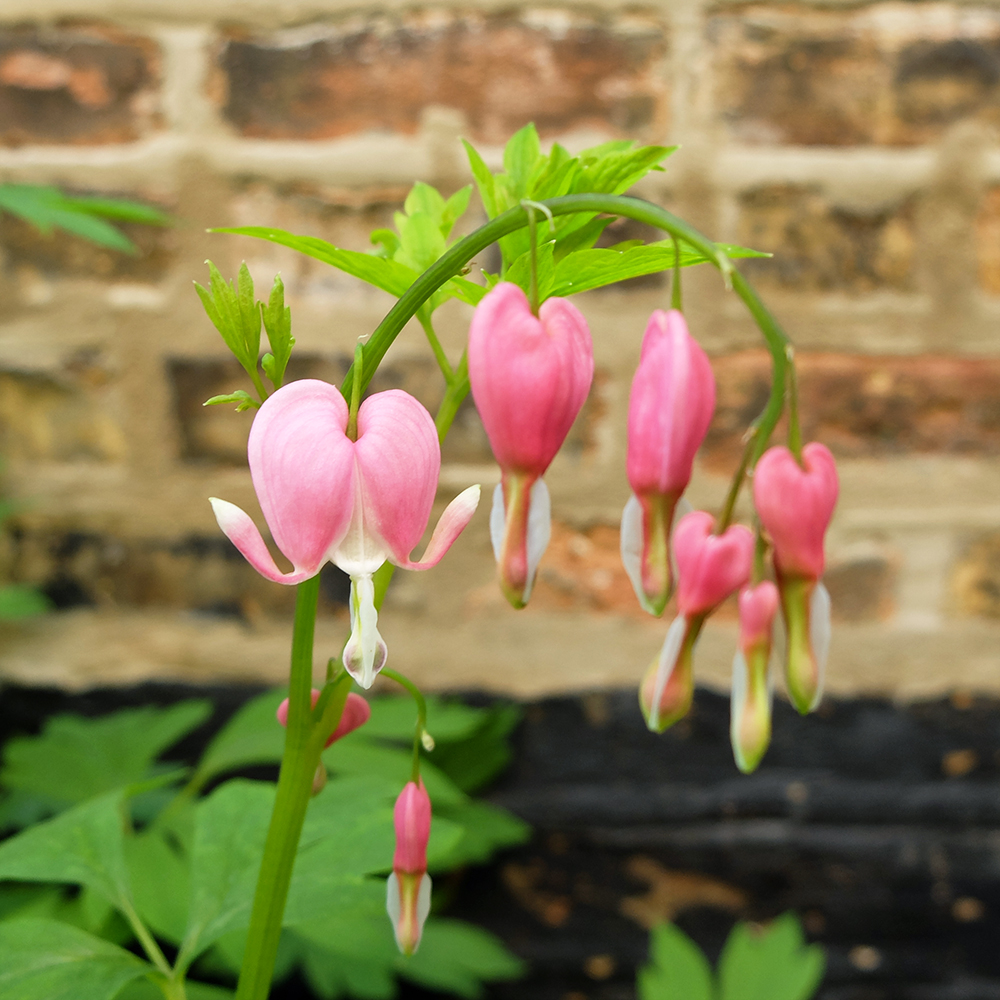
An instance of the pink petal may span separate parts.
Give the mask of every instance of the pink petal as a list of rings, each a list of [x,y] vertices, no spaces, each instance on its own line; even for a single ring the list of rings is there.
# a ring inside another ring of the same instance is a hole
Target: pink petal
[[[393,553],[393,562],[403,568],[411,570],[426,570],[436,565],[451,546],[470,521],[476,510],[480,499],[480,485],[475,485],[468,488],[453,499],[442,514],[435,528],[422,560],[415,562]]]
[[[365,534],[372,532],[382,540],[398,561],[403,564],[424,533],[436,493],[440,468],[440,450],[434,422],[422,404],[401,390],[390,390],[372,396],[363,402],[358,412],[358,437],[355,447]]]
[[[347,531],[354,503],[354,445],[345,434],[349,410],[337,387],[312,379],[292,382],[275,392],[261,407],[252,426],[247,447],[252,478],[261,508],[276,544],[296,567],[320,567],[331,549]],[[248,554],[244,553],[263,575],[269,576]]]
[[[584,317],[567,299],[551,298],[542,304],[538,318],[533,315],[523,290],[510,283],[501,283],[485,296],[476,309],[469,333],[469,374],[472,393],[496,458],[503,469],[541,476],[558,451],[589,392],[594,370],[591,337]]]
[[[293,560],[294,570],[286,574],[279,569],[265,544],[258,528],[244,511],[232,503],[216,498],[209,498],[220,527],[224,533],[253,567],[264,577],[275,582],[288,585],[296,584],[312,577],[318,572],[323,561],[322,555],[312,564],[301,565]]]
[[[694,511],[680,520],[674,535],[674,547],[678,568],[678,608],[683,615],[694,615],[708,612],[749,581],[753,555],[754,541],[752,532],[744,525],[732,524],[720,535],[714,535],[715,519],[705,511]]]

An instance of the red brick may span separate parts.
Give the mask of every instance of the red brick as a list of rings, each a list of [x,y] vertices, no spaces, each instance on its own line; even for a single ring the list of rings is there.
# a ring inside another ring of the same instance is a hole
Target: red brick
[[[466,112],[474,138],[499,144],[530,120],[544,133],[553,134],[587,126],[615,134],[664,133],[666,108],[661,66],[666,50],[662,29],[653,22],[643,26],[568,16],[564,25],[509,14],[412,17],[390,23],[374,21],[295,46],[264,38],[232,38],[224,44],[219,60],[226,92],[225,115],[243,135],[270,138],[326,138],[378,129],[412,134],[418,127],[426,105],[446,105]]]
[[[907,452],[991,455],[1000,455],[1000,358],[959,358],[938,356],[894,357],[799,353],[798,360],[801,429],[807,438],[822,440],[839,456],[873,456]],[[764,351],[748,351],[712,360],[718,384],[718,408],[707,439],[707,459],[716,468],[731,468],[741,450],[741,435],[763,406],[770,386],[770,362]]]
[[[836,207],[818,188],[794,185],[768,185],[749,191],[740,198],[739,243],[775,254],[771,259],[750,260],[740,266],[756,283],[805,291],[839,291],[862,292],[881,288],[908,289],[911,285],[915,240],[913,206],[910,200],[894,208],[864,213]]]
[[[910,145],[935,141],[954,122],[970,117],[992,124],[1000,123],[1000,15],[996,11],[938,7],[934,18],[927,17],[923,5],[877,4],[846,10],[826,10],[796,6],[766,6],[754,4],[724,10],[710,18],[709,33],[718,69],[718,106],[732,137],[740,142],[842,146],[863,144]]]
[[[97,26],[76,26],[59,28],[15,28],[0,31],[0,143],[13,146],[28,143],[66,143],[89,144],[132,141],[157,123],[155,108],[159,71],[158,47],[148,39]]]

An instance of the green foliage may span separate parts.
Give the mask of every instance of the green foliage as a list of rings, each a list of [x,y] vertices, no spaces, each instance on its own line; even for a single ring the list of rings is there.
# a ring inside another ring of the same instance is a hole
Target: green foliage
[[[708,962],[694,943],[674,925],[664,924],[654,928],[651,935],[650,964],[638,972],[638,993],[640,1000],[810,1000],[821,983],[825,965],[824,951],[817,945],[806,945],[798,919],[789,911],[762,929],[743,923],[737,924],[730,933],[720,958],[717,974],[714,979]]]
[[[177,969],[213,978],[235,978],[241,962],[255,884],[274,800],[273,784],[231,777],[201,799],[199,790],[239,768],[280,761],[285,734],[273,716],[284,692],[270,691],[248,702],[217,734],[182,789],[175,786],[187,772],[169,771],[156,759],[206,718],[209,704],[195,700],[166,708],[130,709],[92,720],[63,715],[52,719],[39,736],[9,741],[0,782],[28,813],[31,802],[60,813],[0,843],[0,957],[6,940],[25,942],[25,953],[38,956],[29,967],[0,959],[0,995],[9,1000],[62,997],[63,981],[44,972],[49,962],[65,962],[78,997],[154,1000],[163,996],[154,967],[119,949],[141,927],[178,952]],[[333,776],[308,808],[285,911],[280,967],[286,975],[299,967],[321,997],[394,997],[399,976],[465,997],[480,996],[483,981],[519,976],[520,964],[488,933],[458,922],[431,916],[418,954],[408,960],[399,955],[385,910],[385,881],[393,853],[392,803],[409,774],[415,713],[409,698],[375,698],[370,722],[325,752]],[[511,706],[481,709],[431,697],[427,723],[438,744],[422,765],[435,805],[428,861],[432,873],[486,860],[499,848],[522,842],[530,833],[523,823],[498,808],[470,799],[466,793],[502,769],[507,758],[506,740],[518,717]],[[222,1000],[233,995],[224,988],[188,982],[189,1000]],[[140,814],[149,821],[135,829]]]
[[[51,601],[43,594],[34,588],[24,585],[8,585],[0,588],[0,620],[17,620],[30,617],[34,617],[50,610],[52,606]]]
[[[0,184],[0,209],[27,221],[47,235],[57,228],[81,237],[93,243],[129,254],[136,254],[136,247],[121,231],[105,220],[163,226],[171,224],[170,217],[157,209],[133,201],[90,196],[69,196],[56,187],[20,184]]]
[[[51,920],[25,919],[0,923],[0,995],[9,1000],[112,1000],[126,984],[152,972],[151,966],[124,949],[64,923]]]

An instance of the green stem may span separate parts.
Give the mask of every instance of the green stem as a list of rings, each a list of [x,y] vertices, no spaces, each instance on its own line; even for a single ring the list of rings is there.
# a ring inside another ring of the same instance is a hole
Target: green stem
[[[766,567],[765,563],[768,546],[759,518],[754,517],[755,544],[751,582],[754,587],[764,580]]]
[[[357,426],[358,412],[361,400],[362,380],[355,380],[351,388],[350,404],[348,425],[346,429],[346,435],[354,442],[357,438]],[[355,349],[355,356],[354,365],[360,372],[364,373],[364,353],[362,345],[358,343]]]
[[[133,932],[140,943],[147,956],[160,973],[169,978],[173,977],[174,973],[158,945],[142,921],[129,900],[123,898],[119,904]]]
[[[579,212],[611,214],[630,218],[664,230],[679,241],[688,243],[721,271],[725,281],[742,299],[762,332],[773,360],[773,378],[772,393],[767,405],[755,422],[757,442],[751,464],[755,464],[766,445],[783,409],[787,337],[743,276],[734,268],[729,258],[706,237],[675,215],[652,203],[626,196],[583,193],[554,198],[539,203],[556,216]],[[395,338],[424,302],[451,277],[458,275],[475,256],[496,241],[528,224],[528,210],[518,205],[499,215],[454,245],[412,284],[385,317],[366,344],[364,371],[359,374],[365,386]],[[348,398],[355,376],[353,366],[345,377],[341,390]]]
[[[258,371],[256,365],[252,368],[247,367],[246,370],[250,376],[255,388],[259,395],[262,402],[266,401],[269,395]]]
[[[418,785],[420,781],[420,748],[427,732],[426,726],[427,708],[424,696],[418,687],[411,681],[403,675],[389,668],[383,668],[382,674],[405,688],[413,698],[417,707],[417,718],[413,750],[413,760],[411,780]]]
[[[432,321],[424,309],[419,309],[416,315],[424,330],[433,353],[447,384],[451,384],[454,379],[455,374],[433,327]]]
[[[275,800],[255,895],[244,959],[236,995],[239,1000],[265,1000],[269,993],[281,930],[283,914],[298,844],[324,739],[319,727],[313,724],[311,700],[313,643],[320,580],[318,575],[298,585],[292,646],[287,733]]]
[[[470,390],[467,350],[463,354],[452,380],[447,386],[444,396],[436,414],[435,423],[438,432],[439,442],[443,442],[454,420],[458,410]]]
[[[679,241],[675,235],[672,239],[674,251],[674,262],[673,277],[671,293],[671,308],[678,311],[682,311],[681,274],[681,268],[680,261],[681,253]]]
[[[715,534],[721,535],[730,525],[739,493],[755,448],[756,440],[755,432],[751,432],[747,439],[738,468],[734,476],[728,493],[716,525]]]
[[[799,465],[803,466],[802,449],[802,438],[799,419],[797,381],[797,376],[794,361],[794,350],[790,345],[786,348],[788,397],[789,415],[789,422],[788,441],[789,449],[795,457]]]
[[[526,206],[528,213],[529,245],[530,251],[530,279],[529,302],[532,314],[537,317],[539,312],[539,298],[537,252],[537,225],[534,205]]]

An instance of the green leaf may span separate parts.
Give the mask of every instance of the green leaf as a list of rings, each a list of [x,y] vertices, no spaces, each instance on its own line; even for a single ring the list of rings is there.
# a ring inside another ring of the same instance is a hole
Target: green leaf
[[[708,963],[701,951],[680,929],[671,924],[662,924],[652,928],[650,945],[651,963],[639,971],[637,982],[639,1000],[713,1000],[712,974]]]
[[[424,213],[419,213],[407,216],[397,213],[396,221],[400,236],[400,247],[395,257],[396,261],[405,265],[412,270],[414,278],[428,268],[445,252],[446,244],[440,225],[440,215],[434,216]]]
[[[468,738],[482,726],[489,711],[468,706],[457,700],[445,700],[431,695],[427,700],[427,728],[437,743],[463,740]],[[390,739],[405,742],[412,741],[416,720],[416,710],[413,700],[408,696],[389,696],[370,699],[371,717],[360,732],[367,739]]]
[[[533,123],[529,123],[513,135],[506,144],[503,159],[505,172],[510,184],[514,202],[528,196],[530,182],[542,158],[538,134]]]
[[[378,248],[376,254],[381,257],[390,259],[394,258],[400,247],[400,242],[398,234],[394,230],[387,228],[380,228],[372,231],[370,235],[370,243]]]
[[[540,245],[537,250],[537,275],[539,304],[554,294],[555,270],[553,260],[554,240]],[[518,285],[530,296],[531,266],[530,251],[526,251],[513,262],[506,273],[505,280]]]
[[[778,918],[761,932],[743,923],[736,925],[728,938],[719,961],[720,1000],[809,1000],[816,992],[823,978],[825,959],[823,949],[816,945],[806,945],[798,919],[790,912]]]
[[[115,1000],[164,1000],[164,993],[160,986],[149,979],[143,979],[129,984],[116,995]],[[187,979],[185,983],[185,990],[186,1000],[232,1000],[235,995],[232,991],[223,987],[197,982]]]
[[[209,318],[241,365],[251,376],[255,378],[260,348],[261,310],[254,297],[253,281],[245,262],[241,265],[235,285],[224,280],[221,274],[212,262],[208,261],[210,273],[210,289],[206,289],[195,282],[195,287]]]
[[[0,844],[0,880],[70,883],[85,886],[98,893],[114,906],[124,911],[132,905],[129,880],[123,852],[122,817],[122,795],[119,791],[91,800],[48,821],[29,828]]]
[[[243,412],[250,409],[259,408],[260,403],[244,390],[237,390],[228,394],[213,396],[204,402],[203,406],[237,403],[236,412]],[[265,354],[265,360],[271,356]],[[265,374],[267,374],[267,368],[265,367]]]
[[[472,185],[468,185],[456,191],[445,203],[441,215],[441,228],[443,235],[447,238],[450,234],[456,222],[467,210],[471,195]]]
[[[0,923],[0,995],[6,1000],[112,1000],[126,983],[151,973],[153,967],[123,949],[71,926],[50,920],[32,919]]]
[[[262,369],[276,389],[281,387],[288,362],[295,342],[291,334],[290,308],[284,305],[284,287],[280,275],[276,275],[273,284],[268,304],[263,308],[263,322],[272,353],[266,354],[262,360]]]
[[[417,276],[413,269],[395,261],[370,254],[338,248],[327,242],[316,237],[298,236],[279,229],[252,226],[213,229],[212,232],[219,232],[250,236],[270,241],[290,248],[335,267],[397,297],[401,296]]]
[[[400,975],[430,989],[443,990],[468,998],[477,998],[483,996],[483,982],[516,979],[524,974],[524,965],[509,952],[497,938],[481,928],[456,920],[430,919],[425,926],[418,951],[408,959],[398,955],[395,966]]]
[[[411,189],[404,203],[404,212],[408,215],[425,214],[436,219],[440,219],[444,213],[445,201],[437,189],[418,180]]]
[[[205,721],[212,711],[208,700],[182,702],[168,708],[143,707],[123,710],[93,720],[72,715],[52,716],[39,736],[13,738],[6,745],[0,780],[6,788],[32,793],[63,804],[71,804],[147,778],[153,761],[182,737]]]
[[[486,785],[507,767],[512,757],[508,737],[520,719],[520,711],[515,705],[497,705],[488,711],[477,730],[463,741],[451,743],[442,739],[430,758],[460,789],[467,793],[475,792]]]
[[[531,838],[531,827],[517,817],[504,810],[483,802],[471,801],[461,806],[439,808],[434,817],[435,822],[446,818],[461,829],[461,837],[448,853],[435,859],[436,870],[445,870],[469,864],[481,864],[489,860],[495,852],[524,843]]]
[[[64,195],[62,199],[63,204],[77,211],[123,222],[129,222],[155,226],[168,226],[173,224],[173,219],[169,214],[153,206],[125,199],[108,198],[99,196],[70,196]]]
[[[248,766],[280,762],[284,750],[285,730],[277,723],[276,710],[288,691],[282,688],[265,692],[243,705],[209,743],[197,767],[192,783],[198,788],[221,774]]]
[[[502,208],[495,178],[478,152],[468,141],[462,140],[464,145],[472,173],[488,218],[493,219],[502,212],[505,204]]]
[[[142,833],[128,838],[123,845],[129,873],[135,908],[146,925],[159,937],[178,946],[182,940],[186,929],[190,891],[190,881],[188,861],[178,850],[166,832],[158,827],[151,827]]]
[[[34,588],[26,585],[8,585],[0,588],[0,620],[14,620],[41,615],[51,610],[53,605],[47,596]]]
[[[206,948],[225,933],[248,924],[254,889],[275,794],[274,785],[238,779],[226,782],[197,806],[191,862],[191,897],[187,923],[178,963],[183,969]]]

